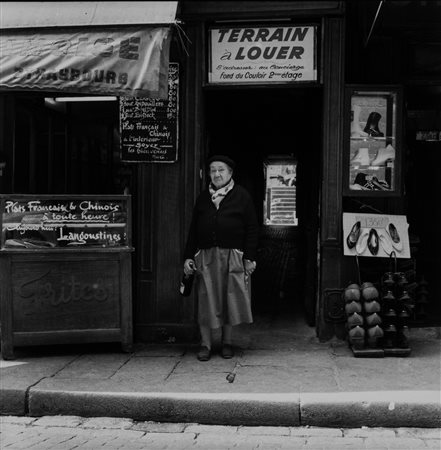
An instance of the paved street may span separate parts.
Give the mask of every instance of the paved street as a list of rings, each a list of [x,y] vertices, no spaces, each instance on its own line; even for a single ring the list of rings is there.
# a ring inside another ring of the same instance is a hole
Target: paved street
[[[46,416],[38,418],[29,417],[1,416],[0,446],[2,450],[30,449],[35,450],[66,450],[87,449],[94,450],[100,448],[107,450],[164,449],[277,449],[300,449],[304,450],[333,449],[363,449],[380,450],[397,449],[401,450],[432,449],[441,450],[441,429],[407,428],[361,428],[353,429],[298,427],[256,427],[214,426],[195,424],[173,423],[138,422],[129,419],[109,418],[83,418],[75,416]]]

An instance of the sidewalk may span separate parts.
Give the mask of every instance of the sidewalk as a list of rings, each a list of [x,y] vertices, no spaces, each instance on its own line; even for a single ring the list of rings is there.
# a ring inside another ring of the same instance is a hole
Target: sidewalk
[[[411,329],[411,357],[355,358],[345,342],[336,340],[320,344],[315,336],[315,330],[301,323],[293,323],[289,319],[273,321],[263,318],[252,326],[240,326],[235,335],[235,344],[239,349],[235,358],[226,361],[216,353],[209,362],[201,363],[196,360],[197,347],[192,345],[136,345],[133,353],[121,353],[118,345],[92,345],[73,348],[66,346],[43,348],[38,347],[16,348],[16,361],[0,361],[0,414],[39,416],[48,415],[106,416],[131,418],[135,420],[233,425],[359,427],[441,427],[441,336],[439,328]],[[234,381],[230,383],[226,378],[233,373]]]

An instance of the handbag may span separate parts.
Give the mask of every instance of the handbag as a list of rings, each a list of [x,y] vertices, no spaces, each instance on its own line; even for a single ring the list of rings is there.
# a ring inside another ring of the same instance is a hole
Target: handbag
[[[188,275],[184,273],[181,279],[180,286],[180,290],[179,288],[180,293],[183,297],[187,297],[191,294],[194,278],[194,274]]]

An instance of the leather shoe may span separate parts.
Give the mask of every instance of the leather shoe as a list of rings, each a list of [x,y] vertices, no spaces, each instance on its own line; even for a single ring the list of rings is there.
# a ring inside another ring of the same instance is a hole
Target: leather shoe
[[[389,223],[389,224],[386,230],[388,233],[392,241],[392,245],[394,249],[400,252],[403,250],[403,244],[401,240],[397,230],[393,223]]]
[[[350,249],[354,248],[357,242],[360,235],[361,229],[361,225],[360,221],[357,221],[353,226],[347,237],[346,242],[349,249]]]
[[[373,228],[372,228],[369,233],[367,245],[370,252],[374,256],[378,254],[379,246],[379,239],[377,231]]]
[[[223,344],[221,351],[221,356],[225,359],[230,359],[234,357],[234,349],[232,345],[228,344]]]
[[[197,354],[197,358],[198,360],[203,362],[208,361],[211,357],[211,351],[208,347],[204,346],[201,346]]]

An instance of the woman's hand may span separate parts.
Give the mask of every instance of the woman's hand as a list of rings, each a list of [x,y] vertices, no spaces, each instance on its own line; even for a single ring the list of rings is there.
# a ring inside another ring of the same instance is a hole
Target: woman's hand
[[[184,272],[186,276],[191,275],[194,273],[195,269],[195,264],[194,260],[190,259],[186,259],[184,263]]]
[[[244,259],[244,265],[245,273],[247,276],[251,275],[254,271],[256,267],[256,263],[255,261],[251,261],[247,259]]]

